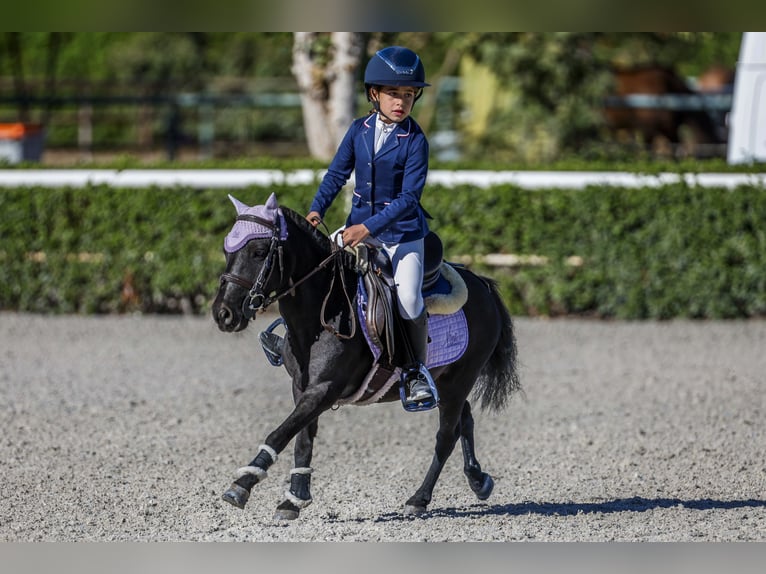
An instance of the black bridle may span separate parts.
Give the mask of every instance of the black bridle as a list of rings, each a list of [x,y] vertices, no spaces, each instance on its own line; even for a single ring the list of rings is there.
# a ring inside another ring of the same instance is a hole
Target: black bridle
[[[280,283],[283,277],[284,269],[282,242],[280,238],[281,232],[279,218],[274,222],[259,217],[251,214],[239,214],[236,220],[253,222],[265,227],[271,231],[269,250],[254,282],[233,273],[226,272],[221,275],[221,285],[227,282],[234,283],[248,290],[248,295],[244,298],[242,311],[247,319],[252,319],[258,311],[262,311],[280,297],[273,293],[266,295],[263,289],[270,279],[274,268],[274,260],[278,255],[280,272]]]
[[[345,286],[342,257],[343,250],[336,244],[332,243],[332,252],[306,275],[281,292],[273,291],[267,295],[263,291],[270,279],[274,269],[274,259],[278,256],[280,273],[280,286],[283,282],[284,276],[283,247],[284,241],[281,237],[280,217],[273,222],[251,214],[239,214],[236,220],[254,222],[271,230],[269,250],[254,282],[233,273],[225,272],[220,277],[221,286],[227,282],[233,283],[248,290],[248,295],[243,299],[242,312],[246,319],[251,320],[259,311],[263,311],[269,306],[283,297],[324,268],[331,262],[335,263],[334,269],[339,271],[344,292],[351,312],[352,324],[350,335],[342,335],[332,326],[327,323],[324,317],[326,306],[333,289],[335,273],[328,294],[323,302],[320,319],[324,328],[340,338],[352,338],[356,331],[356,322],[352,304],[348,296]]]

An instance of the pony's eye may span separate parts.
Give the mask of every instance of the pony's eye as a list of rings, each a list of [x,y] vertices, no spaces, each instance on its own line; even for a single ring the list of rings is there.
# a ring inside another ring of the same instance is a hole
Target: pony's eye
[[[267,246],[256,245],[252,250],[251,255],[254,259],[263,259],[267,257],[269,250]]]

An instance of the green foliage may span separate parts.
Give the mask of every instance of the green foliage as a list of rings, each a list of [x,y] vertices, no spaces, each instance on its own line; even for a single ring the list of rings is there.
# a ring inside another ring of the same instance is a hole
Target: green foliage
[[[456,33],[453,41],[478,62],[491,70],[502,88],[494,96],[494,109],[486,130],[480,135],[467,133],[463,143],[465,153],[472,158],[490,157],[496,161],[550,161],[575,153],[583,157],[612,158],[627,146],[615,144],[602,114],[604,98],[613,91],[613,68],[651,65],[666,66],[682,74],[697,75],[716,63],[733,70],[736,64],[741,33],[564,33],[515,32],[511,33]]]
[[[488,189],[429,187],[423,205],[435,216],[432,227],[443,238],[446,260],[500,253],[527,257],[527,262],[511,268],[496,268],[473,262],[472,268],[496,278],[514,315],[574,315],[636,319],[760,317],[766,315],[766,198],[763,188],[744,186],[734,190],[708,189],[680,184],[639,190],[594,187],[582,190],[524,190],[508,186]],[[115,313],[128,311],[159,312],[207,312],[223,268],[222,241],[233,222],[234,214],[225,190],[159,189],[118,189],[96,186],[79,189],[0,189],[0,308],[39,312]],[[273,190],[281,203],[299,211],[307,210],[316,187],[311,185],[298,187],[254,188],[231,192],[247,204],[262,203]],[[331,231],[345,220],[345,206],[340,198],[325,218]]]
[[[152,90],[163,90],[168,89],[197,91],[204,88],[208,70],[203,35],[192,33],[171,33],[145,32],[131,34],[113,48],[109,62],[109,66],[118,79],[126,85],[134,85],[145,86]]]
[[[485,132],[465,140],[466,151],[470,157],[490,156],[496,159],[531,161],[549,161],[582,146],[583,141],[596,141],[602,122],[600,104],[610,85],[609,63],[594,47],[601,37],[597,33],[473,33],[460,37],[472,57],[492,71],[501,87],[495,97],[494,109]]]
[[[697,76],[713,65],[723,65],[733,69],[737,61],[742,37],[742,32],[657,32],[649,33],[632,32],[602,34],[603,40],[600,44],[600,51],[616,65],[625,66],[633,66],[649,64],[657,64],[677,69],[684,76]]]

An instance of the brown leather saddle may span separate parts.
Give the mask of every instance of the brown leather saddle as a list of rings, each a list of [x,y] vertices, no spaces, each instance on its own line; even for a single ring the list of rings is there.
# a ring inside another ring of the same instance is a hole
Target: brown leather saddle
[[[367,333],[371,342],[382,350],[388,361],[393,363],[396,357],[398,332],[397,328],[396,287],[393,277],[392,264],[384,251],[363,244],[356,248],[358,273],[363,284],[367,299],[362,319],[365,323]],[[439,280],[443,255],[442,241],[434,232],[430,232],[425,239],[424,251],[425,255],[423,289],[424,293]]]

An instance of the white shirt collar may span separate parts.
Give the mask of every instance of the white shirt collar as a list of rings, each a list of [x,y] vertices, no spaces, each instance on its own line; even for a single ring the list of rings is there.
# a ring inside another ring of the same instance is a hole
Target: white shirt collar
[[[381,130],[385,132],[391,132],[396,128],[397,124],[393,122],[389,124],[384,122],[378,113],[376,120],[376,129]]]

